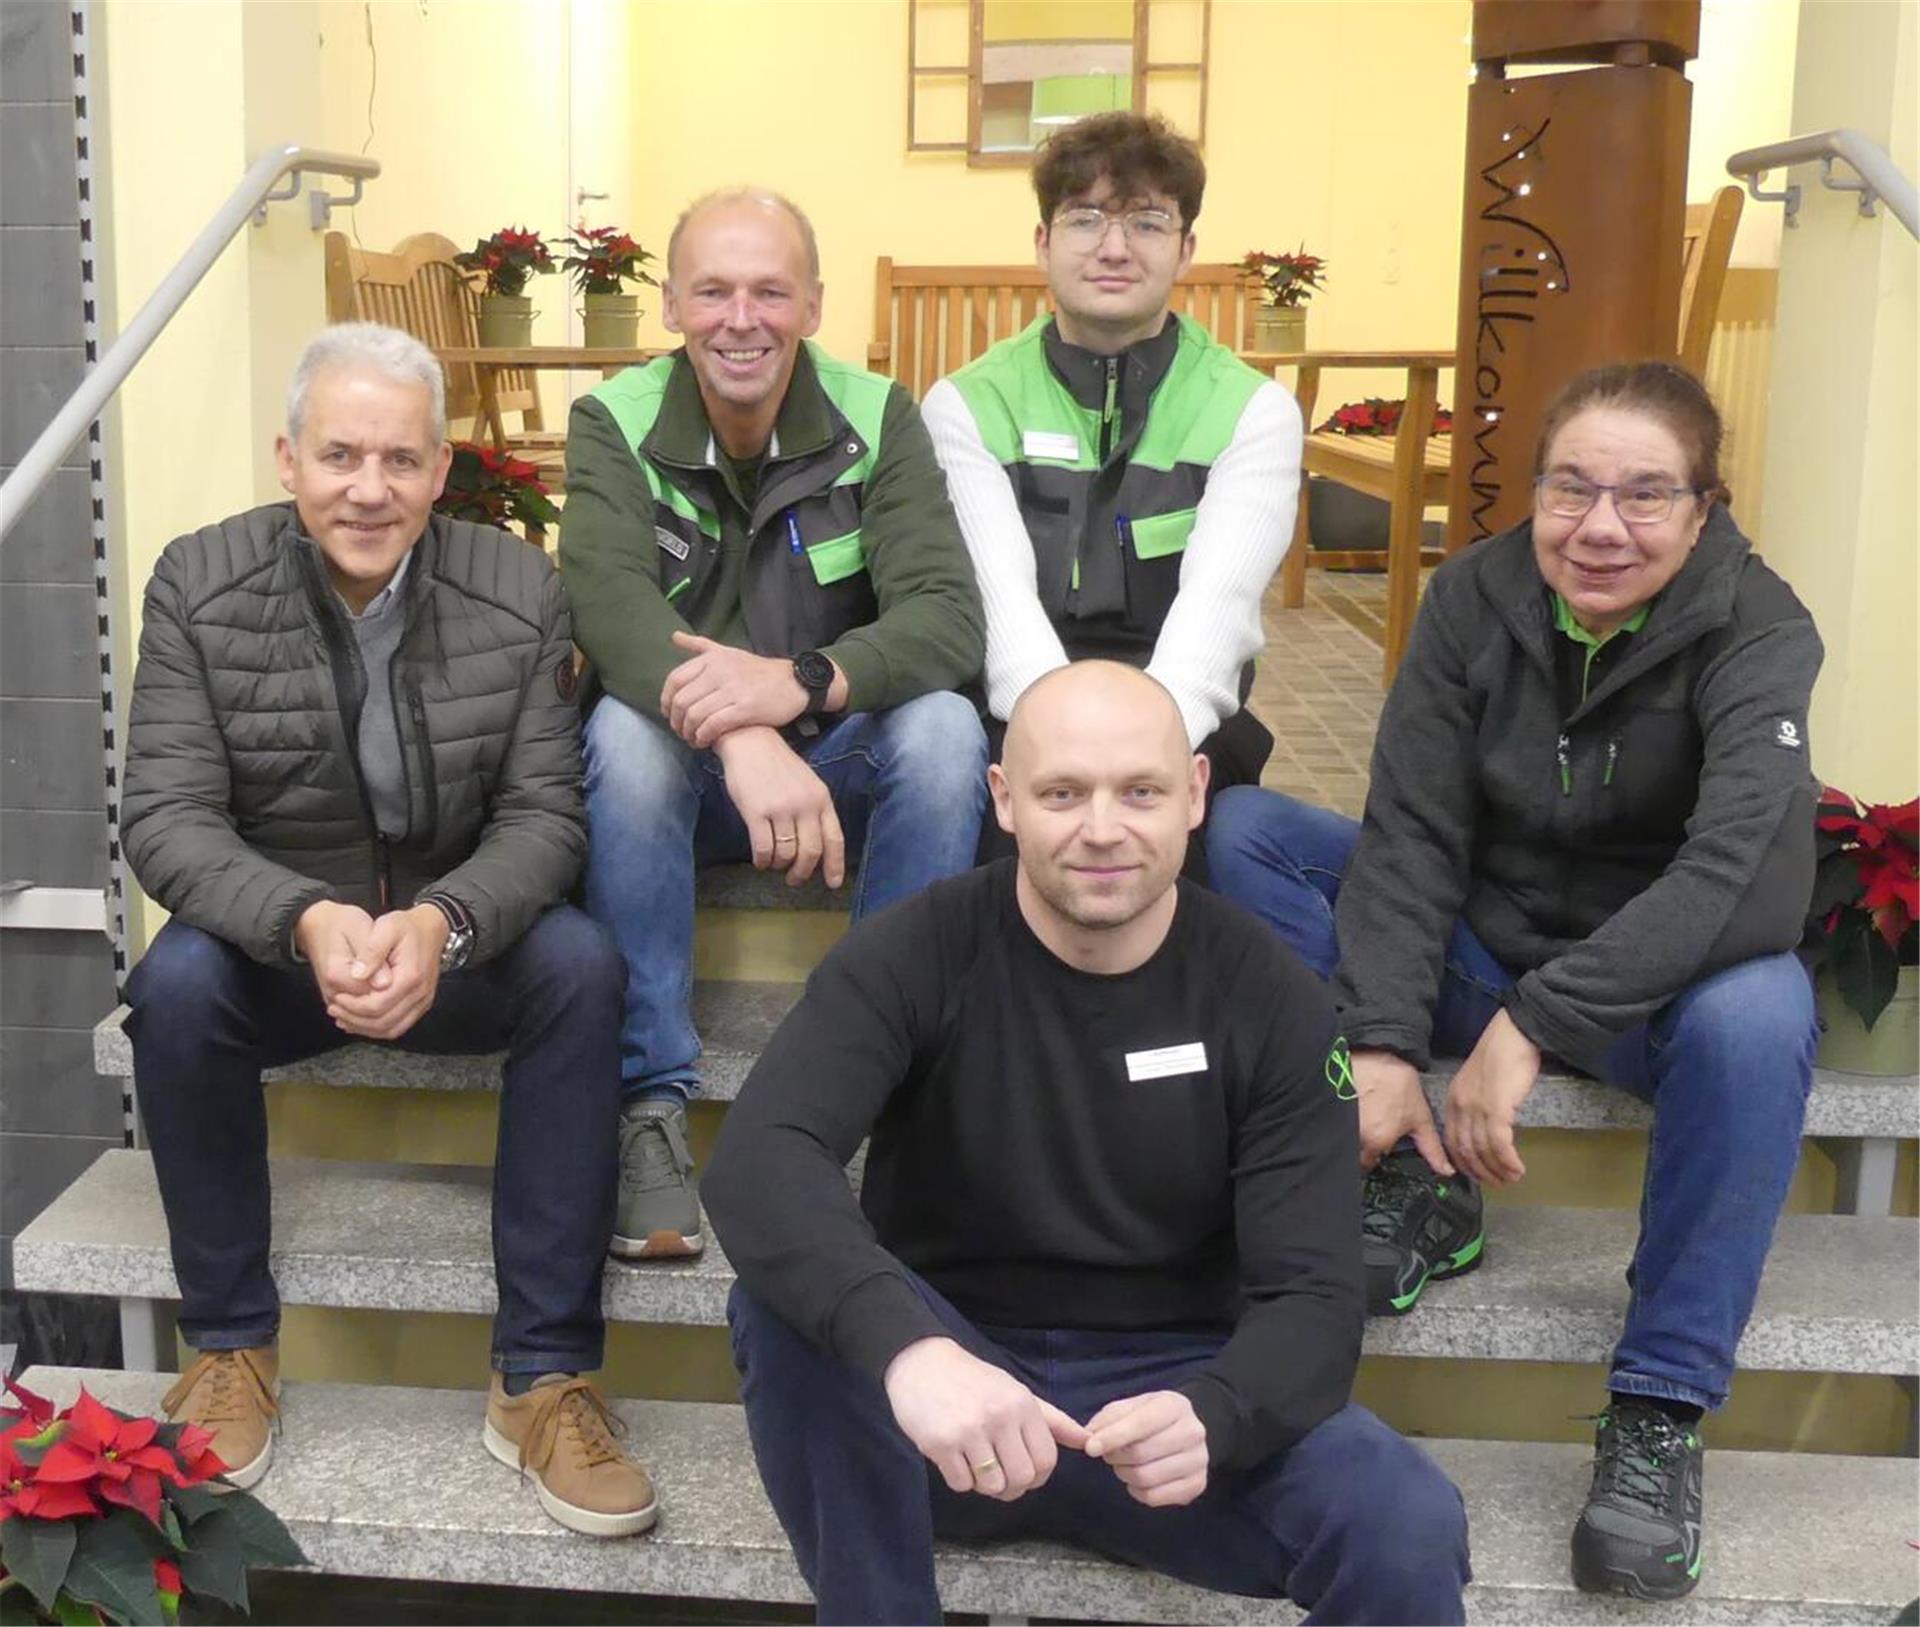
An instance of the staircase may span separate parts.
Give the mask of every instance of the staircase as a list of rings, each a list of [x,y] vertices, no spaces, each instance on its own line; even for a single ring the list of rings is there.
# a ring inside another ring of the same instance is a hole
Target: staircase
[[[714,1402],[618,1402],[661,1492],[658,1529],[635,1541],[597,1542],[563,1531],[478,1446],[479,1392],[289,1381],[282,1448],[261,1490],[320,1569],[334,1573],[777,1603],[809,1598],[759,1485],[738,1407]],[[1566,1538],[1585,1492],[1588,1448],[1562,1443],[1441,1438],[1427,1443],[1468,1498],[1475,1572],[1468,1608],[1474,1621],[1884,1621],[1920,1591],[1915,1459],[1710,1449],[1706,1569],[1698,1593],[1676,1606],[1641,1606],[1576,1593],[1567,1575]],[[1898,1143],[1920,1138],[1920,1082],[1822,1073],[1814,1086],[1806,1134],[1839,1143],[1838,1213],[1784,1216],[1739,1363],[1744,1371],[1898,1376],[1909,1388],[1920,1369],[1920,1222],[1891,1215]],[[287,1156],[274,1159],[274,1267],[285,1304],[365,1312],[491,1314],[494,1304],[486,1168]],[[1368,1356],[1592,1365],[1594,1398],[1627,1301],[1623,1272],[1636,1227],[1630,1211],[1541,1207],[1491,1211],[1487,1268],[1432,1289],[1413,1316],[1369,1323]],[[166,1230],[149,1155],[130,1149],[106,1154],[19,1235],[14,1274],[20,1287],[118,1299],[131,1368],[173,1367]],[[1092,1620],[1249,1622],[1291,1618],[1284,1606],[1204,1592],[1050,1544],[945,1549],[939,1575],[948,1610]],[[696,985],[708,1098],[730,1100],[800,988],[796,981],[721,976]],[[712,1235],[699,1261],[606,1269],[605,1306],[611,1323],[719,1328],[733,1272]],[[268,1076],[314,1084],[468,1093],[497,1087],[498,1058],[421,1058],[358,1044]],[[791,891],[749,871],[720,870],[702,879],[703,934],[722,909],[763,935],[818,942],[799,919],[766,912],[832,907],[818,886]],[[1625,1094],[1581,1079],[1544,1078],[1521,1114],[1524,1128],[1587,1132],[1644,1128],[1647,1109]],[[83,1382],[114,1405],[152,1411],[169,1381],[164,1372],[36,1369],[27,1382],[64,1400]],[[130,1075],[132,1054],[115,1012],[95,1032],[96,1065],[107,1075]]]

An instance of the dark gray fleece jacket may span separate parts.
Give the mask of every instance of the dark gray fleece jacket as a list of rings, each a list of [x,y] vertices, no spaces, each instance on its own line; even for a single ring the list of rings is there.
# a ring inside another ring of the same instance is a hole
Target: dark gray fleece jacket
[[[1452,558],[1434,574],[1376,736],[1362,835],[1338,896],[1336,996],[1351,1045],[1387,1049],[1425,1067],[1446,939],[1460,915],[1518,980],[1505,1002],[1516,1025],[1546,1051],[1592,1072],[1610,1043],[1706,974],[1798,944],[1812,887],[1814,781],[1806,717],[1823,650],[1809,614],[1716,505],[1687,564],[1654,601],[1644,626],[1602,651],[1583,699],[1559,682],[1551,595],[1535,563],[1529,523]]]

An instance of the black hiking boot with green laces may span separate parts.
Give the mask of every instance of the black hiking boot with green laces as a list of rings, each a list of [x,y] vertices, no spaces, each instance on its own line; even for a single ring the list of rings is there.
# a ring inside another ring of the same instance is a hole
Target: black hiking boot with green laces
[[[1484,1257],[1483,1200],[1478,1186],[1466,1175],[1443,1176],[1436,1173],[1417,1150],[1396,1150],[1382,1157],[1366,1179],[1363,1207],[1363,1259],[1369,1315],[1400,1315],[1413,1309],[1428,1281],[1456,1276],[1475,1268]]]
[[[1697,1428],[1684,1425],[1649,1402],[1630,1396],[1616,1396],[1597,1420],[1593,1480],[1586,1506],[1574,1529],[1571,1542],[1572,1575],[1583,1591],[1620,1593],[1644,1600],[1668,1600],[1685,1596],[1695,1588],[1701,1570],[1704,1449]]]

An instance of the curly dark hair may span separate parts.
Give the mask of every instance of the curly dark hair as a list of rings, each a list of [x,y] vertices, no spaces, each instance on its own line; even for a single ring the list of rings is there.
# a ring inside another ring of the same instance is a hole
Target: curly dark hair
[[[1102,178],[1108,179],[1116,200],[1125,203],[1156,193],[1175,199],[1185,228],[1190,230],[1200,211],[1206,182],[1205,164],[1196,145],[1173,129],[1162,116],[1116,111],[1086,117],[1058,131],[1037,151],[1031,173],[1042,224],[1049,223],[1063,203],[1089,194]]]

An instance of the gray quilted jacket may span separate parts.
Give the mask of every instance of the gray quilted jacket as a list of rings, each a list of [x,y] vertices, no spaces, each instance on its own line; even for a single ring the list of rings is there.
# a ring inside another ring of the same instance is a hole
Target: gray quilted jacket
[[[475,962],[500,953],[571,887],[586,851],[569,615],[560,579],[545,556],[504,531],[433,516],[402,586],[406,622],[391,685],[412,811],[408,841],[390,844],[377,835],[353,746],[365,681],[353,632],[291,503],[262,506],[173,541],[163,553],[147,591],[127,750],[121,838],[139,884],[169,912],[271,964],[292,963],[291,930],[304,908],[323,898],[358,904],[376,914],[435,889],[464,904],[476,924]]]

